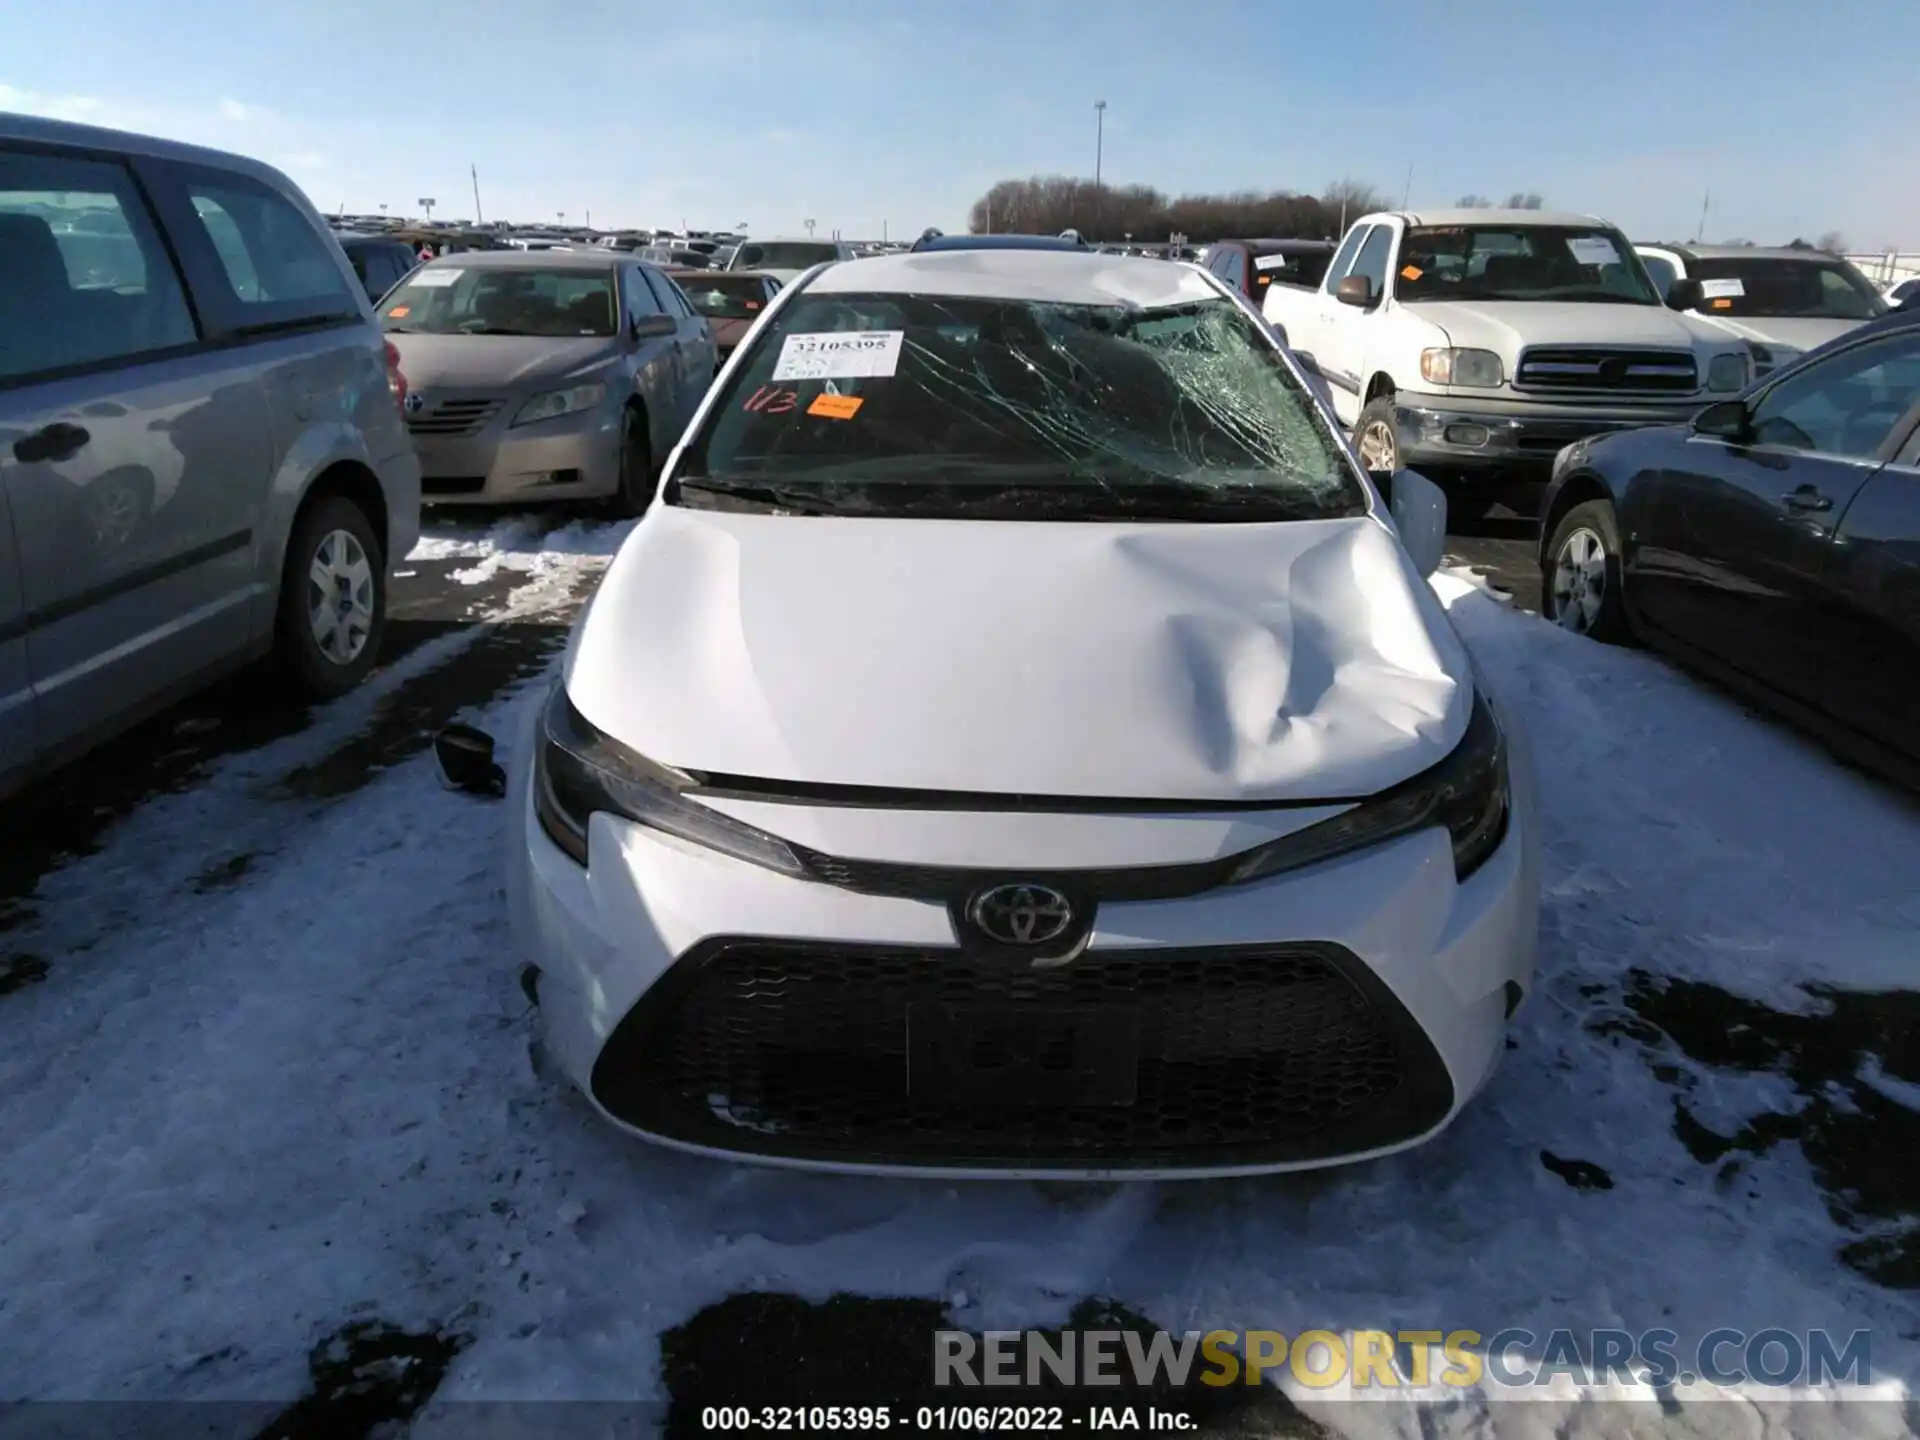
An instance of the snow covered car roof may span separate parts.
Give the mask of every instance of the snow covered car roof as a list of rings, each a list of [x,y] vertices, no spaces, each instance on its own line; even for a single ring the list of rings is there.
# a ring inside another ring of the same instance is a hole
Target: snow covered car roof
[[[917,294],[1057,301],[1068,304],[1124,304],[1156,308],[1219,298],[1219,292],[1201,270],[1153,259],[1064,250],[972,249],[898,254],[842,262],[816,275],[805,287],[813,293]]]

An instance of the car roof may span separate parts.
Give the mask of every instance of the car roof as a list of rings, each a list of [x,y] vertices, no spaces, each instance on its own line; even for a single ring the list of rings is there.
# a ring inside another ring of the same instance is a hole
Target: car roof
[[[731,279],[765,279],[770,278],[767,272],[752,269],[724,270],[708,268],[668,267],[665,272],[676,278],[689,278],[702,279],[720,277]]]
[[[626,253],[601,249],[571,250],[531,250],[505,249],[465,252],[441,256],[421,268],[444,265],[461,268],[510,269],[541,269],[568,268],[606,272],[623,263],[630,263]]]
[[[65,146],[115,154],[130,154],[220,168],[250,176],[282,189],[302,194],[286,175],[273,167],[241,155],[135,133],[39,117],[0,111],[0,141]]]
[[[1107,255],[1095,251],[975,248],[901,253],[843,261],[821,270],[805,285],[809,293],[921,294],[1044,301],[1072,304],[1119,304],[1159,307],[1219,298],[1220,292],[1202,270],[1153,258]]]
[[[1236,245],[1245,247],[1254,255],[1330,252],[1337,248],[1336,241],[1301,238],[1224,238],[1210,243],[1214,245]]]
[[[826,248],[836,248],[846,242],[803,236],[767,236],[763,237],[752,237],[739,243],[743,245],[794,244],[812,245]]]
[[[1765,247],[1692,245],[1685,247],[1667,247],[1687,260],[1743,258],[1831,263],[1836,257],[1824,251],[1785,247]]]
[[[1485,208],[1457,208],[1388,212],[1364,218],[1376,219],[1395,214],[1410,224],[1424,227],[1502,225],[1583,227],[1614,228],[1603,219],[1589,214],[1489,207]]]
[[[975,249],[1028,249],[1081,251],[1089,248],[1084,241],[1057,236],[1002,233],[985,235],[931,236],[915,242],[916,247],[923,251]]]

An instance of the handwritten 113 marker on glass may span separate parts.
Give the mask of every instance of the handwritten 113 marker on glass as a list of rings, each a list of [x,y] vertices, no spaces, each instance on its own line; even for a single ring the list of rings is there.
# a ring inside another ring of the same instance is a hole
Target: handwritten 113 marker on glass
[[[796,333],[784,337],[781,353],[770,378],[773,382],[838,378],[885,378],[897,372],[904,331],[877,331]]]

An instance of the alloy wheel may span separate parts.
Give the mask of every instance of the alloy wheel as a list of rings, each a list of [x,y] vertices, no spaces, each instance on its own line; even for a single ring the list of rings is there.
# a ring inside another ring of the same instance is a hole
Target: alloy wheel
[[[1588,634],[1599,619],[1606,594],[1607,553],[1604,543],[1595,530],[1583,526],[1568,532],[1555,558],[1552,579],[1555,621],[1563,628],[1579,634]]]
[[[1386,421],[1376,420],[1371,422],[1362,430],[1358,448],[1363,467],[1375,472],[1390,472],[1397,469],[1397,439],[1391,426]]]

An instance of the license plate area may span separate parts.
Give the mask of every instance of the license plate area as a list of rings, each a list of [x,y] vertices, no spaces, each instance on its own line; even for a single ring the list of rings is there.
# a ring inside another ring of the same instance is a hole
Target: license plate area
[[[1134,1103],[1138,1085],[1140,1026],[1138,1011],[1130,1007],[1060,1007],[994,1006],[910,1007],[907,1013],[908,1089],[913,1099],[939,1103],[1024,1106],[1125,1106]]]

